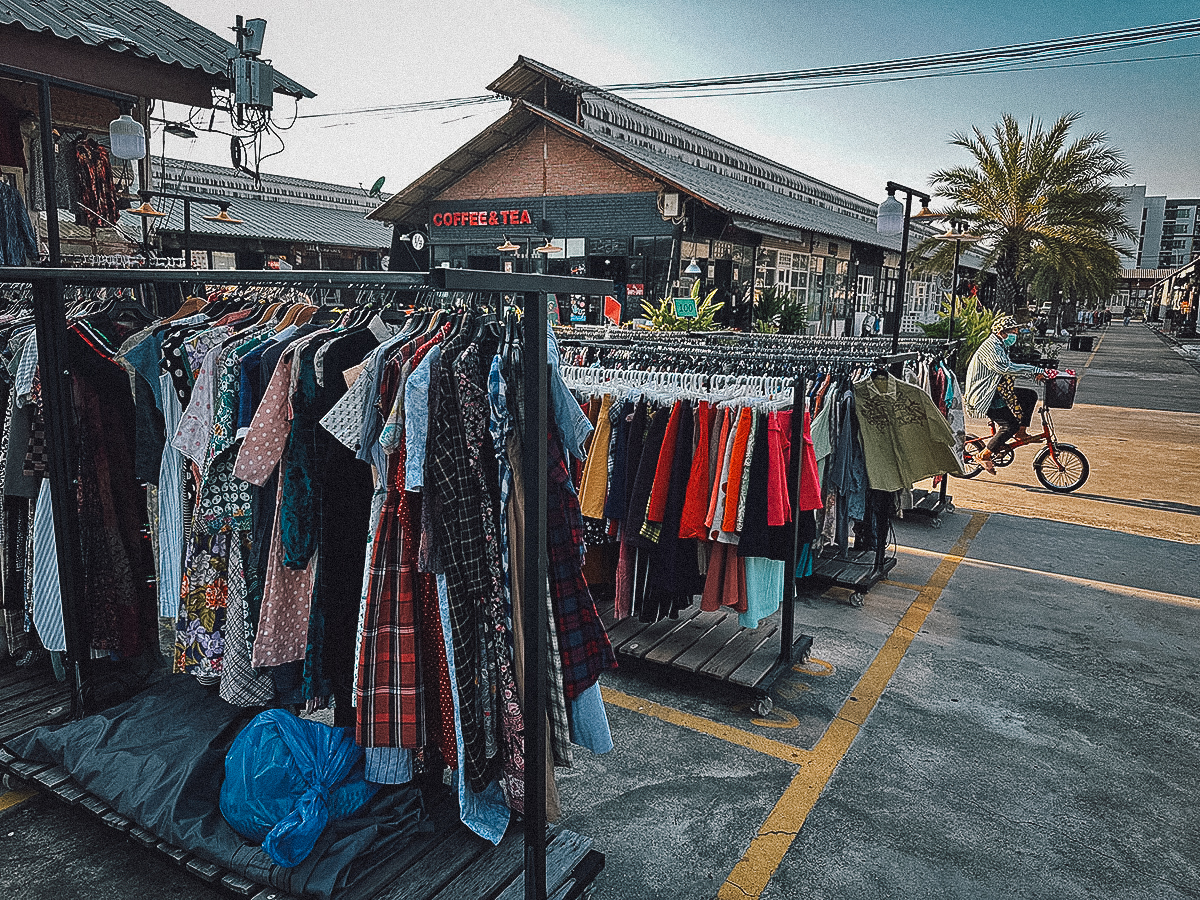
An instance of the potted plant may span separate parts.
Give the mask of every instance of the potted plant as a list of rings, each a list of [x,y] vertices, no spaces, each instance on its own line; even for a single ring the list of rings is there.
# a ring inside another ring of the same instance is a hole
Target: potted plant
[[[643,300],[642,311],[649,324],[648,329],[669,331],[712,330],[715,326],[715,316],[725,305],[714,300],[718,290],[714,289],[704,297],[700,298],[700,283],[697,279],[692,286],[690,295],[695,304],[697,313],[696,317],[681,317],[676,314],[674,298],[665,296],[657,304],[649,300]]]

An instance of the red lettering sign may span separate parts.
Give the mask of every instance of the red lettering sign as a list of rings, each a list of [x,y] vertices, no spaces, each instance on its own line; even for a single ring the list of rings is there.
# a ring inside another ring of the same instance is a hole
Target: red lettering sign
[[[514,225],[532,225],[532,218],[528,209],[504,209],[500,210],[470,210],[433,213],[430,223],[435,227],[468,227]]]

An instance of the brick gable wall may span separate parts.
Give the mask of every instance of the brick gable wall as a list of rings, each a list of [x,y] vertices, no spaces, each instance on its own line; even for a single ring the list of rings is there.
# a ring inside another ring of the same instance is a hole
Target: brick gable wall
[[[543,171],[543,128],[535,127],[522,139],[473,170],[433,199],[437,201],[494,199],[516,197],[563,196],[657,192],[657,182],[621,167],[580,141],[549,127],[545,128],[546,165]]]

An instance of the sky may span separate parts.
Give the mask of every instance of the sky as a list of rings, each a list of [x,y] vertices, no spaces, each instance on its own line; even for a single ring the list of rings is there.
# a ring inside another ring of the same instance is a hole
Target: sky
[[[284,151],[262,162],[262,172],[368,187],[383,175],[385,193],[401,190],[503,114],[505,103],[419,113],[304,117],[384,105],[479,95],[522,54],[595,85],[734,75],[870,62],[1001,46],[1200,18],[1197,0],[1082,0],[906,0],[840,0],[836,3],[805,0],[554,0],[440,0],[434,3],[358,0],[335,3],[288,0],[165,0],[174,9],[229,39],[236,15],[267,20],[262,57],[318,95],[298,103],[276,94],[275,121],[284,126],[301,115],[284,135]],[[1180,198],[1200,197],[1200,106],[1189,96],[1200,81],[1200,39],[1192,38],[1124,52],[1125,56],[1193,55],[1187,58],[900,82],[753,96],[672,100],[627,94],[636,102],[871,200],[883,200],[887,180],[926,190],[932,171],[971,162],[965,150],[949,145],[950,135],[977,127],[989,132],[1005,113],[1050,124],[1067,111],[1082,114],[1071,135],[1102,131],[1134,169],[1125,183],[1146,184],[1148,194]],[[153,151],[184,159],[229,166],[229,138],[209,133],[192,140],[155,133]],[[181,121],[188,108],[169,104],[155,113]]]

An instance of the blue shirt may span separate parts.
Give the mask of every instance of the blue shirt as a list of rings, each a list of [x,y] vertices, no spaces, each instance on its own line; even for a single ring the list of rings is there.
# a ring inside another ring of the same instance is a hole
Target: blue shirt
[[[594,428],[564,380],[560,371],[561,361],[556,339],[552,328],[548,325],[547,329],[548,359],[551,368],[550,375],[550,397],[552,402],[555,427],[559,434],[563,448],[570,455],[579,460],[585,459],[584,445]]]

